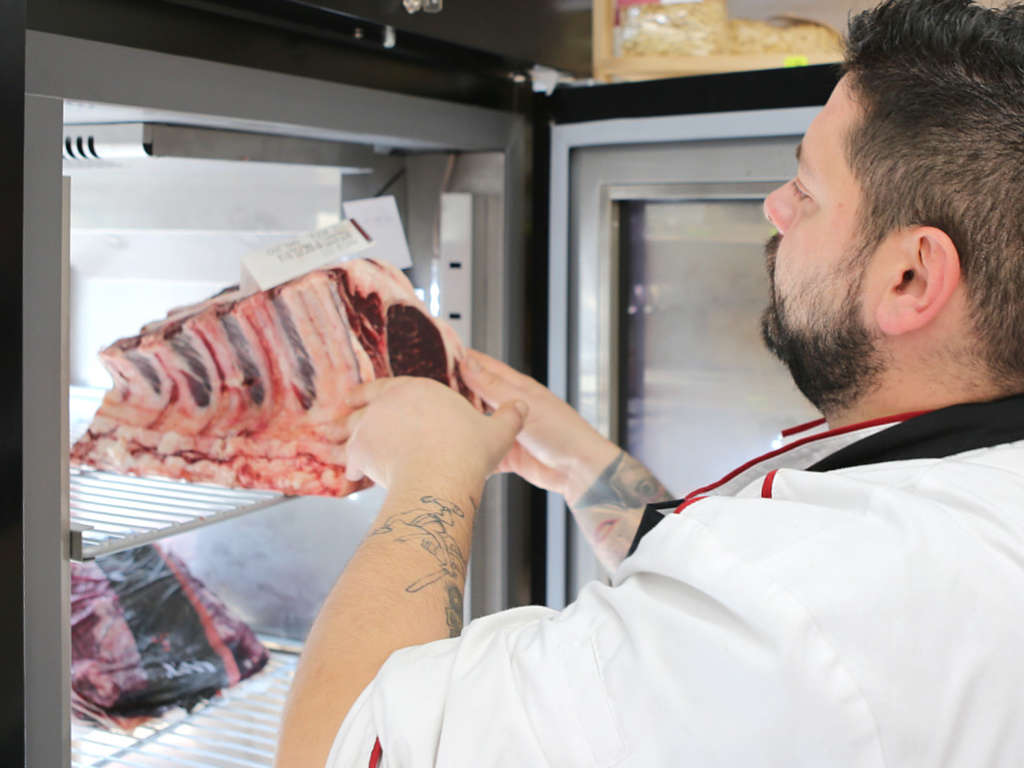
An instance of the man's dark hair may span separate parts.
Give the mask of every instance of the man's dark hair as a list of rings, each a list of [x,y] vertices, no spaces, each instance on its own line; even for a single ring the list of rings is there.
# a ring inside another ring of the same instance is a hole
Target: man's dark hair
[[[964,0],[890,0],[851,18],[844,69],[863,116],[847,137],[848,162],[862,189],[861,236],[869,253],[890,233],[909,226],[934,226],[944,231],[958,248],[980,359],[986,363],[996,381],[1010,392],[1024,390],[1024,3],[995,10]]]

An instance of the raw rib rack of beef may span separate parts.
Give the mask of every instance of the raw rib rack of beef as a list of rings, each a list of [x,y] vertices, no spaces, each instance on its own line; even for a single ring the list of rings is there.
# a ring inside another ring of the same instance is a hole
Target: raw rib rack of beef
[[[200,304],[172,311],[165,320],[145,326],[139,336],[119,340],[99,353],[114,382],[86,434],[71,448],[72,463],[140,475],[159,475],[228,486],[277,490],[289,494],[342,496],[366,486],[346,480],[341,457],[340,424],[348,412],[342,397],[354,384],[385,376],[412,375],[432,378],[460,391],[479,408],[457,371],[463,348],[452,328],[430,316],[405,276],[392,265],[367,259],[359,259],[307,274],[268,290],[242,297],[230,289]]]

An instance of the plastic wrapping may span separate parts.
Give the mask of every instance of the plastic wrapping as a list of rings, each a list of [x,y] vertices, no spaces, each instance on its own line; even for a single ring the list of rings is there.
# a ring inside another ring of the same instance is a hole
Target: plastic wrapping
[[[679,56],[712,55],[724,53],[728,44],[728,17],[726,0],[680,0],[660,2],[645,0],[617,0],[617,6],[619,31],[622,53],[626,55],[663,56]]]
[[[796,54],[841,53],[842,44],[839,34],[828,26],[806,19],[780,16],[767,19],[730,18],[726,0],[617,0],[618,35],[620,52],[626,56],[705,56],[729,54]]]
[[[778,18],[767,21],[743,19],[732,19],[729,23],[729,33],[728,52],[734,54],[755,54],[768,53],[799,54],[834,53],[838,56],[842,50],[842,43],[840,35],[832,29],[820,24],[791,19]]]
[[[85,563],[72,563],[71,608],[72,640],[72,712],[77,718],[128,731],[144,720],[177,705],[187,709],[262,669],[270,656],[250,628],[190,573],[179,558],[151,544]]]

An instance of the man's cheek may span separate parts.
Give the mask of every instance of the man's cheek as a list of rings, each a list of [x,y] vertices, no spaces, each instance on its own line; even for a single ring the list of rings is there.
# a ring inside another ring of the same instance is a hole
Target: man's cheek
[[[780,251],[777,255],[774,266],[774,271],[772,277],[772,284],[777,297],[787,297],[791,295],[793,286],[792,265],[790,259]]]

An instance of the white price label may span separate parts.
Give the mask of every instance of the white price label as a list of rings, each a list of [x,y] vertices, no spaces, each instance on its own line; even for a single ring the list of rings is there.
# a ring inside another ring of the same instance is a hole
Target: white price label
[[[388,262],[400,269],[412,267],[411,256],[396,202],[392,195],[349,201],[342,204],[346,217],[356,221],[372,240],[374,245],[362,256]]]
[[[340,261],[370,247],[372,241],[356,222],[343,221],[337,224],[304,235],[294,240],[278,244],[264,250],[248,254],[241,259],[240,287],[243,293],[250,293],[271,288],[308,272]]]

